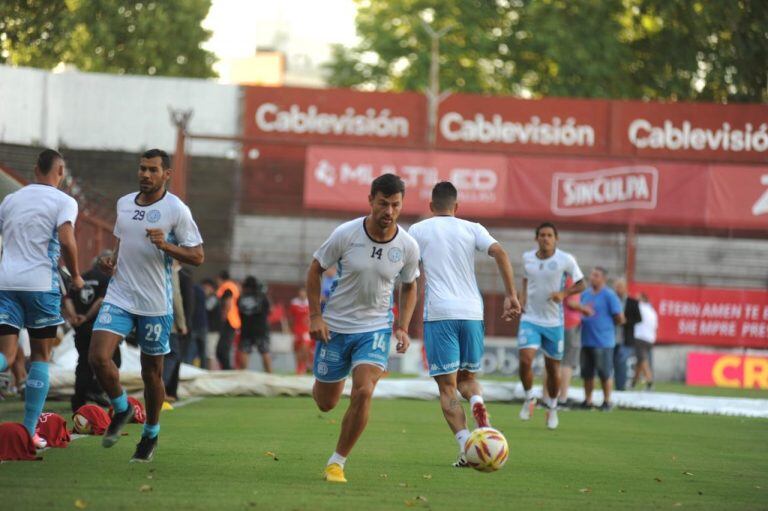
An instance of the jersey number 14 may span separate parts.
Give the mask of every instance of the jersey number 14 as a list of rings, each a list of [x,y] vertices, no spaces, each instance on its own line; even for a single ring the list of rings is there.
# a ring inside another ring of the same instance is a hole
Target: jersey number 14
[[[381,260],[381,258],[383,250],[382,248],[378,248],[374,246],[372,250],[371,258],[375,258],[379,260]]]

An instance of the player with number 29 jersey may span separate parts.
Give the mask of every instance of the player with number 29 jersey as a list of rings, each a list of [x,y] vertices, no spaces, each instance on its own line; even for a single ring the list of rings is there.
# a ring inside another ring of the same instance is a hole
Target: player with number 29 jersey
[[[173,312],[171,274],[172,258],[160,250],[148,239],[146,230],[150,228],[161,229],[165,234],[168,242],[184,247],[194,247],[202,244],[202,239],[188,207],[176,196],[168,192],[157,202],[147,205],[140,205],[136,200],[138,191],[122,197],[117,204],[117,217],[114,232],[120,243],[116,271],[109,284],[94,330],[107,330],[125,337],[135,325],[142,352],[152,355],[167,354],[170,350],[168,339],[172,322]]]

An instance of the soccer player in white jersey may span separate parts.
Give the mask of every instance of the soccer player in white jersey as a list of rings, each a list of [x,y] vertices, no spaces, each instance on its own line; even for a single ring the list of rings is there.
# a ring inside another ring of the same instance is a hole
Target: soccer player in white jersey
[[[82,288],[84,284],[79,272],[74,227],[78,212],[77,201],[57,189],[64,175],[65,165],[62,155],[51,149],[46,149],[39,154],[34,170],[35,182],[5,197],[0,206],[0,233],[2,237],[2,258],[0,262],[0,371],[4,371],[13,364],[17,351],[19,333],[22,328],[28,328],[32,360],[26,384],[24,425],[38,448],[44,448],[46,443],[35,434],[35,429],[46,399],[49,387],[49,360],[58,325],[64,322],[61,313],[62,296],[58,271],[58,261],[61,253],[72,278],[72,286],[76,289]]]
[[[464,410],[457,396],[457,390],[470,403],[477,427],[490,427],[480,385],[474,374],[480,370],[484,348],[483,300],[478,288],[475,273],[475,259],[477,252],[495,258],[505,289],[503,319],[510,320],[519,314],[521,308],[516,295],[513,270],[506,252],[482,225],[457,218],[457,190],[451,182],[440,182],[433,187],[430,208],[433,216],[412,226],[409,231],[419,245],[426,284],[424,311],[424,339],[430,376],[434,377],[438,385],[443,414],[459,445],[459,456],[453,467],[469,467],[464,456],[464,446],[470,435]]]
[[[139,191],[124,196],[117,201],[117,217],[114,233],[118,241],[112,258],[106,264],[114,273],[93,329],[89,360],[100,383],[112,402],[114,414],[102,441],[103,447],[110,447],[118,441],[121,428],[132,419],[134,408],[127,403],[127,396],[119,382],[119,372],[112,360],[112,354],[124,337],[135,328],[141,352],[142,375],[147,416],[140,440],[131,461],[150,462],[158,443],[159,417],[165,396],[162,373],[164,355],[170,352],[169,336],[173,322],[172,259],[195,266],[200,265],[204,258],[201,236],[188,207],[176,196],[168,192],[166,186],[171,175],[170,160],[166,152],[154,148],[142,154],[138,170]]]
[[[544,222],[536,228],[536,239],[539,249],[529,251],[523,254],[523,264],[524,272],[522,298],[523,312],[518,333],[519,365],[520,376],[525,392],[525,400],[519,415],[522,420],[530,420],[536,404],[532,394],[533,378],[532,365],[537,349],[541,348],[544,355],[547,380],[545,404],[547,405],[546,424],[550,430],[558,427],[557,400],[560,385],[559,376],[560,363],[564,353],[564,316],[563,303],[566,298],[585,289],[584,277],[575,258],[570,254],[557,248],[558,234],[555,224]],[[565,283],[569,275],[574,283],[566,289]]]
[[[323,475],[328,482],[345,483],[344,466],[348,455],[366,427],[374,388],[387,367],[393,324],[392,304],[396,280],[401,280],[399,321],[394,327],[397,353],[405,353],[410,343],[407,331],[416,304],[419,255],[418,245],[406,231],[397,225],[405,192],[404,181],[392,174],[384,174],[372,182],[369,200],[371,211],[369,215],[339,225],[315,253],[307,275],[307,289],[310,311],[310,335],[318,340],[314,365],[315,382],[313,396],[320,410],[325,412],[334,408],[340,399],[348,374],[352,372],[352,387],[349,406],[345,414],[335,452],[328,461]],[[321,278],[325,270],[336,265],[337,277],[322,313],[320,305]]]

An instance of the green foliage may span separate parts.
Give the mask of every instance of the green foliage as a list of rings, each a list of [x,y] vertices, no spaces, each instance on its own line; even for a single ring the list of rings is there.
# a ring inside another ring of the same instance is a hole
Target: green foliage
[[[114,448],[104,449],[98,436],[75,440],[68,448],[46,450],[43,462],[17,462],[0,465],[0,491],[3,510],[174,510],[407,510],[531,510],[764,509],[766,500],[765,475],[768,471],[768,431],[764,419],[619,410],[609,413],[581,411],[562,412],[558,431],[546,430],[542,410],[536,410],[533,420],[524,423],[517,418],[519,404],[488,402],[492,423],[503,431],[510,445],[510,459],[502,470],[491,475],[449,466],[458,452],[456,443],[436,401],[374,399],[367,428],[346,463],[347,485],[332,485],[321,480],[322,467],[334,449],[348,399],[327,415],[319,412],[311,398],[234,398],[209,398],[162,414],[159,447],[152,464],[128,464],[142,427],[136,424],[127,425],[126,434]],[[0,404],[3,420],[15,420],[4,413],[6,404]]]
[[[12,64],[50,69],[61,63],[74,64],[79,70],[123,74],[141,74],[206,78],[215,76],[212,67],[215,59],[213,54],[201,48],[201,44],[210,37],[210,32],[202,28],[201,24],[211,5],[211,0],[177,0],[173,2],[110,0],[21,0],[2,3],[0,10],[0,61]]]
[[[766,64],[768,57],[768,3],[763,0],[740,0],[712,2],[681,0],[449,0],[358,0],[357,30],[362,42],[353,49],[336,48],[327,70],[331,86],[421,91],[427,87],[431,43],[423,22],[428,19],[435,30],[451,27],[440,41],[441,87],[460,92],[552,96],[760,102],[768,100]]]

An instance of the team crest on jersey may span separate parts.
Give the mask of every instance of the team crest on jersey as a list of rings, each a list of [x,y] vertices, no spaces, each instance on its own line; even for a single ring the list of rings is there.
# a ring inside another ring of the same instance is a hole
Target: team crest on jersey
[[[319,362],[317,370],[319,375],[326,375],[328,372],[328,367],[326,363],[322,362]]]
[[[110,324],[112,320],[112,315],[106,312],[103,312],[99,317],[98,319],[99,323],[104,324]]]
[[[401,261],[402,257],[402,250],[398,247],[392,247],[387,251],[387,256],[390,262],[397,263]]]
[[[153,209],[148,212],[147,217],[147,221],[150,223],[157,223],[161,218],[161,213],[158,209]]]
[[[550,261],[548,264],[548,269],[553,270],[557,270],[557,268],[558,266],[556,261]]]

